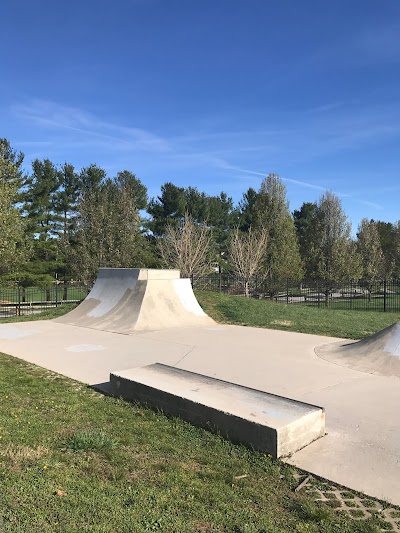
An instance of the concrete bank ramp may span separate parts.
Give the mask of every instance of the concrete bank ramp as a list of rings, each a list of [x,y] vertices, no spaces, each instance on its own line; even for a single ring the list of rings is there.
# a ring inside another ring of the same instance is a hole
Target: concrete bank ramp
[[[320,407],[293,400],[162,364],[157,363],[148,366],[110,373],[110,391],[113,395],[161,410],[167,414],[180,417],[187,421],[215,432],[235,442],[243,443],[257,450],[269,453],[275,457],[288,456],[312,442],[325,434],[325,411]]]
[[[330,362],[350,368],[357,371],[385,376],[391,376],[400,377],[400,323],[396,323],[360,341],[353,341],[333,343],[322,345],[315,348],[316,354],[321,358]]]
[[[214,321],[203,312],[194,295],[189,279],[181,279],[179,270],[134,269],[122,268],[100,268],[98,276],[93,288],[85,300],[76,309],[54,321],[61,323],[123,334],[132,334],[136,332],[147,331],[176,327],[213,325]]]

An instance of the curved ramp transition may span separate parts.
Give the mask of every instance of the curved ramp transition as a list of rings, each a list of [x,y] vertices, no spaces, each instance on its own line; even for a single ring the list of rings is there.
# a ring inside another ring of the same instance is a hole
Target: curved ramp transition
[[[174,327],[214,325],[214,321],[205,314],[195,298],[189,279],[181,279],[179,270],[134,269],[122,268],[100,268],[97,280],[88,296],[78,307],[56,321],[61,323],[125,334],[132,334],[136,332],[162,329]]]
[[[358,341],[353,341],[333,343],[322,345],[315,348],[315,353],[321,358],[336,364],[344,366],[362,372],[387,376],[393,376],[400,377],[400,323],[396,323],[365,339]]]

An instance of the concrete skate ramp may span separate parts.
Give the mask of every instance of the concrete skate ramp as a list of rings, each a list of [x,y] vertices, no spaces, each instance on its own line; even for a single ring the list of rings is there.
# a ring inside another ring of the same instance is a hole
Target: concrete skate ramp
[[[100,268],[98,277],[93,288],[85,300],[75,309],[66,315],[55,320],[61,323],[125,334],[169,328],[173,327],[214,325],[214,321],[203,312],[194,295],[189,279],[181,279],[179,270],[130,269],[114,268]]]
[[[396,323],[361,341],[352,341],[327,344],[316,347],[315,352],[321,358],[333,363],[340,365],[362,372],[379,375],[400,377],[400,323]]]

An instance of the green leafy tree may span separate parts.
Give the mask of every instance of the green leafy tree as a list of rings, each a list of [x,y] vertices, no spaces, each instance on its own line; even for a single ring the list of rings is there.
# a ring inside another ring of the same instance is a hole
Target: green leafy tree
[[[125,170],[118,173],[114,180],[117,185],[120,189],[125,191],[130,197],[135,199],[135,209],[143,210],[147,208],[148,204],[147,188],[141,182],[132,172]]]
[[[380,243],[384,258],[384,277],[389,278],[394,275],[394,270],[396,261],[396,257],[395,248],[393,245],[396,239],[396,224],[388,222],[370,220],[375,223],[379,235]]]
[[[27,259],[29,254],[29,247],[26,242],[24,227],[23,221],[18,210],[13,205],[15,201],[17,193],[15,187],[9,183],[0,183],[0,275],[10,274],[19,270],[23,266]]]
[[[289,208],[289,204],[286,198],[286,189],[280,177],[275,174],[270,174],[263,181],[259,190],[254,209],[255,228],[265,228],[268,232],[268,245],[264,261],[264,268],[271,278],[276,279],[290,278],[295,279],[301,279],[303,273],[301,261],[294,223]]]
[[[395,279],[400,280],[400,221],[398,221],[393,225],[392,238],[392,242],[390,260],[390,270],[391,276]]]
[[[120,172],[116,179],[107,178],[96,181],[95,188],[84,187],[78,205],[77,228],[74,237],[73,246],[70,247],[71,266],[75,276],[86,282],[92,281],[95,277],[100,266],[117,267],[131,267],[138,266],[145,242],[140,233],[140,219],[139,210],[143,203],[144,186],[136,179],[132,181],[132,177]],[[105,172],[96,167],[95,177],[105,176]]]
[[[16,152],[11,146],[10,142],[4,138],[0,138],[0,183],[8,183],[14,186],[15,190],[18,191],[24,186],[25,178],[22,168],[24,158],[24,154],[21,152]],[[18,202],[19,198],[18,194],[14,194],[14,202]]]
[[[379,234],[376,223],[363,217],[359,226],[357,236],[357,248],[361,263],[362,273],[362,280],[364,287],[368,290],[369,300],[371,300],[371,294],[374,286],[378,280],[382,280],[384,273],[384,258],[380,242]]]
[[[332,192],[328,191],[321,196],[308,226],[306,238],[307,244],[307,260],[308,274],[312,277],[326,282],[328,292],[333,282],[359,278],[361,273],[360,263],[356,248],[351,236],[351,226],[343,209],[339,198]]]

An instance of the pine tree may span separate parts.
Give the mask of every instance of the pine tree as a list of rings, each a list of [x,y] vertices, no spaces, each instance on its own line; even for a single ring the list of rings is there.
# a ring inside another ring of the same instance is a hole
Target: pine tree
[[[32,173],[26,180],[23,196],[23,211],[27,224],[27,230],[33,246],[33,255],[30,262],[27,266],[26,283],[38,282],[49,283],[55,276],[60,267],[56,237],[57,233],[56,195],[59,187],[57,169],[49,159],[41,161],[37,159],[32,162]]]

